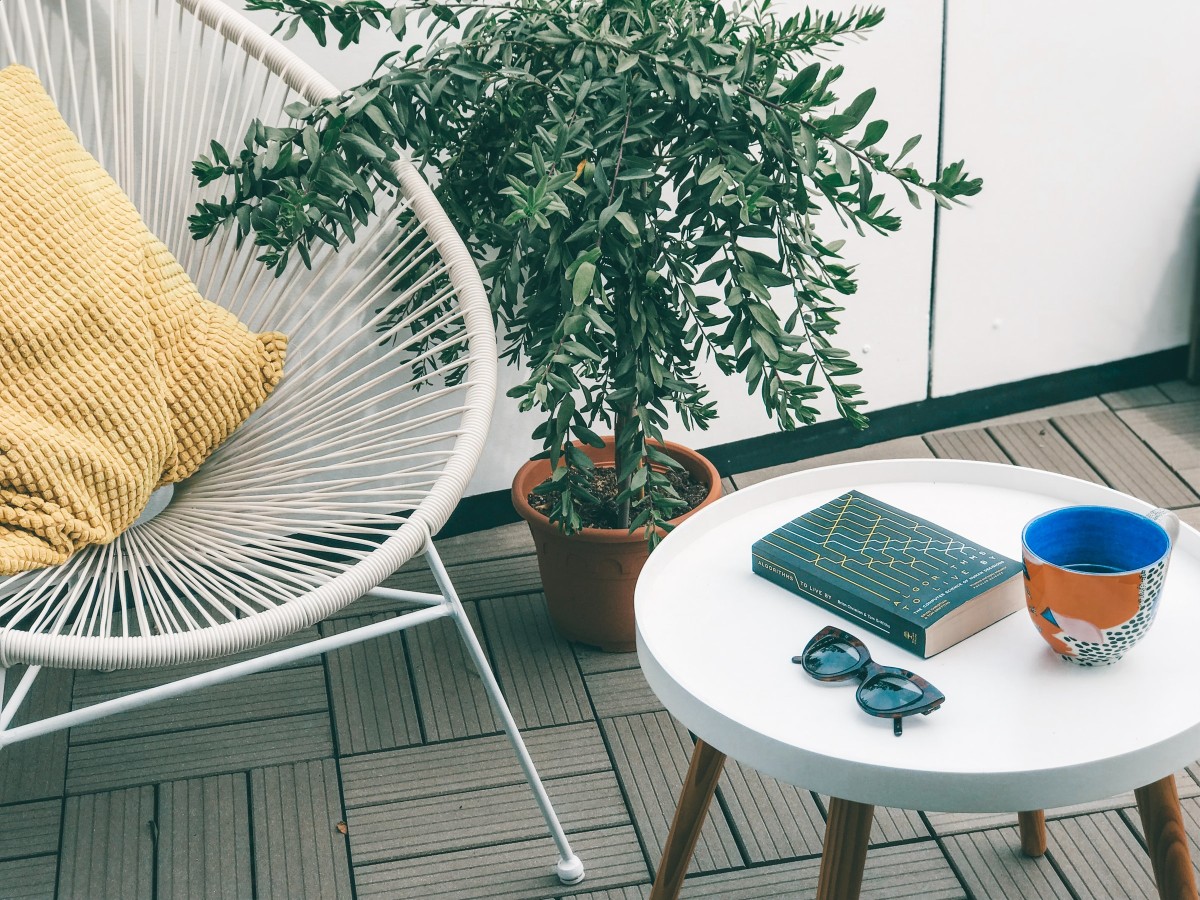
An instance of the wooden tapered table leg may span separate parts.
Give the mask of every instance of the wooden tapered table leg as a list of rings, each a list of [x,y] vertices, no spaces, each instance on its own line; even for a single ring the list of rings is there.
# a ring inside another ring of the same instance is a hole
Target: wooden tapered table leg
[[[1163,900],[1197,900],[1197,891],[1187,838],[1173,774],[1135,791],[1138,807],[1159,894]]]
[[[650,900],[677,900],[709,806],[727,756],[697,738],[689,768],[680,796],[650,895]]]
[[[867,850],[873,819],[874,806],[832,797],[830,804],[829,815],[826,827],[816,900],[858,900],[860,893]]]
[[[1047,841],[1045,827],[1045,818],[1043,809],[1034,811],[1018,812],[1018,819],[1021,847],[1023,854],[1029,857],[1040,857],[1044,855],[1047,849]]]

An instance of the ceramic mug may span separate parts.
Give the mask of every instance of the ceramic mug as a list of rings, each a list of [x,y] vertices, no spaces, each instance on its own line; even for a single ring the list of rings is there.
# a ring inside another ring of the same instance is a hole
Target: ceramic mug
[[[1063,659],[1082,666],[1103,666],[1115,662],[1146,633],[1155,616],[1171,551],[1179,530],[1179,518],[1169,510],[1157,509],[1145,515],[1111,507],[1077,506],[1050,511],[1031,520],[1021,533],[1026,593],[1029,613],[1042,636]]]

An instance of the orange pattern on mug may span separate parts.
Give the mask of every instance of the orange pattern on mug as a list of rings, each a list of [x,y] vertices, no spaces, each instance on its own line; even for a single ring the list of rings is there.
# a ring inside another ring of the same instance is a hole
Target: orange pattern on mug
[[[1104,629],[1113,628],[1131,619],[1138,611],[1142,573],[1138,571],[1098,578],[1094,574],[1074,572],[1028,558],[1024,561],[1027,574],[1025,589],[1030,613],[1037,628],[1055,651],[1066,656],[1076,652],[1059,638],[1059,634],[1066,634],[1079,640],[1100,644]]]

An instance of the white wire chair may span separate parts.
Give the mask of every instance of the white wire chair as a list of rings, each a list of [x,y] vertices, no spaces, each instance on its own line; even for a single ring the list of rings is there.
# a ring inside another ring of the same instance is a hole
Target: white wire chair
[[[278,330],[290,336],[284,379],[264,406],[170,497],[157,493],[143,518],[111,544],[87,548],[61,565],[0,580],[0,701],[6,669],[20,663],[29,667],[0,709],[0,747],[447,616],[453,619],[493,701],[558,848],[557,875],[567,885],[584,877],[432,541],[457,504],[484,446],[496,385],[495,335],[489,306],[473,262],[430,190],[409,162],[394,165],[402,190],[378,199],[378,214],[347,250],[315,252],[311,271],[297,267],[277,280],[227,230],[205,245],[191,240],[186,219],[202,196],[189,171],[213,138],[236,147],[250,120],[280,121],[283,107],[297,98],[312,103],[337,94],[336,88],[267,34],[218,0],[0,0],[0,66],[16,61],[35,70],[75,133],[130,196],[152,231],[170,247],[206,297],[233,311],[251,330]],[[418,607],[394,618],[26,725],[10,725],[43,666],[100,669],[174,665],[246,651],[310,626],[367,594]],[[441,593],[431,594],[383,588],[379,583],[424,551]]]

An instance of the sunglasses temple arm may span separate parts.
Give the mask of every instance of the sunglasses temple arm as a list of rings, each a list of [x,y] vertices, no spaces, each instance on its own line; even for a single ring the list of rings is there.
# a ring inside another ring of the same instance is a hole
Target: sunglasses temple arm
[[[898,716],[893,719],[894,735],[898,737],[902,736],[903,724],[903,719]]]

